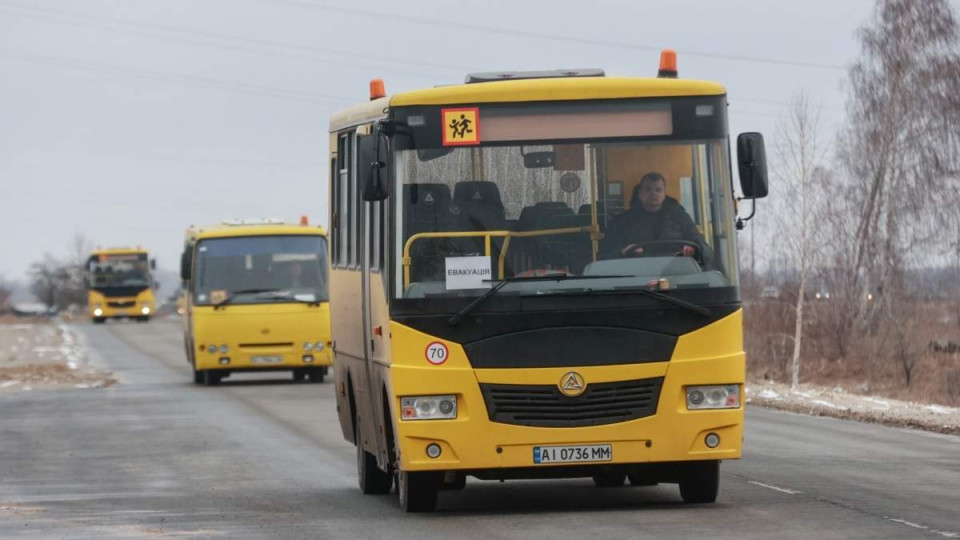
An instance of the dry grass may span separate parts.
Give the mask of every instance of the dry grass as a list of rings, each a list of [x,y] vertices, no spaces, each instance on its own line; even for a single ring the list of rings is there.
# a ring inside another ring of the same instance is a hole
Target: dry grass
[[[869,328],[856,328],[853,324],[847,332],[842,331],[842,307],[830,301],[808,303],[801,353],[801,382],[843,388],[855,392],[923,403],[960,406],[960,351],[937,351],[934,344],[960,343],[960,327],[951,313],[951,306],[944,303],[917,302],[904,309],[903,316],[891,321],[880,321]],[[744,316],[745,348],[747,352],[748,379],[789,383],[789,367],[793,349],[794,310],[789,299],[765,299],[746,303]]]

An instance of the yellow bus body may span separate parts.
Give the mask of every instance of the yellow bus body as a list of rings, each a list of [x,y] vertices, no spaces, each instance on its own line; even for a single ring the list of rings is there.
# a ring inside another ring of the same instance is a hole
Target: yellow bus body
[[[612,443],[613,464],[740,458],[744,409],[692,411],[686,409],[683,386],[720,381],[742,385],[745,378],[741,310],[721,320],[680,337],[670,362],[612,366],[576,367],[588,384],[665,376],[656,415],[626,422],[587,427],[550,428],[509,425],[490,421],[478,383],[556,385],[571,368],[513,369],[472,369],[460,344],[445,342],[450,352],[449,360],[442,366],[423,365],[422,353],[431,342],[444,341],[397,324],[391,324],[393,360],[390,366],[394,410],[400,410],[399,396],[454,394],[458,400],[458,418],[454,420],[397,421],[400,467],[413,471],[436,470],[508,469],[530,467],[533,446],[603,443]],[[443,450],[440,458],[432,459],[426,455],[426,445],[439,443]],[[708,433],[717,433],[721,444],[712,450],[703,443]]]
[[[151,285],[129,295],[125,293],[119,296],[112,294],[108,295],[91,287],[88,291],[88,299],[87,303],[89,317],[95,322],[102,322],[108,319],[131,318],[142,320],[148,320],[156,311],[156,301],[153,288]],[[147,257],[147,252],[141,249],[111,248],[92,251],[91,258],[108,258],[112,256],[140,256]]]
[[[367,493],[386,493],[391,482],[381,475],[399,475],[402,506],[405,474],[441,471],[440,482],[446,485],[452,473],[486,479],[550,477],[553,468],[557,477],[602,474],[615,468],[618,473],[642,473],[646,464],[664,465],[651,482],[677,482],[678,470],[690,462],[716,463],[742,457],[745,361],[739,292],[725,311],[691,331],[677,333],[672,354],[664,361],[613,365],[585,362],[583,366],[481,369],[471,365],[463,344],[414,329],[391,317],[392,288],[409,286],[410,240],[405,245],[394,238],[387,240],[387,271],[371,269],[366,263],[331,257],[331,309],[338,410],[344,437],[356,445],[361,488]],[[354,232],[337,229],[364,223],[370,202],[344,206],[343,187],[334,186],[338,179],[353,188],[344,164],[344,136],[368,136],[399,107],[466,107],[487,104],[598,103],[613,100],[709,97],[725,107],[726,89],[715,82],[658,78],[551,78],[442,86],[376,98],[336,113],[330,121],[331,186],[331,238],[353,239]],[[491,421],[481,384],[559,386],[562,378],[573,370],[583,376],[586,385],[663,377],[654,414],[636,419],[598,425],[570,427],[543,427]],[[583,464],[533,464],[535,446],[611,444],[612,461]],[[406,420],[401,415],[403,397],[456,395],[456,419]],[[736,408],[700,410],[688,408],[686,388],[699,385],[730,385],[740,390]],[[435,342],[445,345],[450,354],[441,366],[424,361],[424,351]],[[704,494],[683,495],[690,502],[712,502],[709,485]],[[415,237],[470,236],[466,233],[425,232]],[[415,511],[429,511],[437,498],[434,490],[432,503],[427,495]],[[503,259],[492,259],[495,279],[503,275]],[[391,274],[403,275],[387,286],[381,281]],[[439,456],[427,455],[430,445],[440,445]],[[381,472],[363,465],[364,459],[373,459]],[[355,222],[347,212],[364,206]],[[363,227],[355,234],[371,242]],[[581,232],[596,232],[596,214],[591,228]],[[436,489],[422,484],[421,494]],[[732,218],[722,224],[732,231]],[[381,480],[370,482],[371,473]]]
[[[194,369],[196,383],[204,382],[202,375],[207,374],[206,380],[215,385],[222,377],[234,372],[279,371],[310,371],[311,380],[322,380],[327,368],[333,364],[331,348],[329,303],[324,301],[313,304],[292,302],[288,303],[230,304],[221,309],[208,305],[197,305],[188,279],[182,293],[184,337],[187,361]],[[226,226],[194,227],[187,230],[186,239],[187,249],[193,250],[197,242],[207,239],[267,236],[313,236],[326,237],[323,228],[289,225],[252,225],[248,226]],[[305,353],[303,346],[309,341],[315,348]],[[258,362],[257,358],[271,358],[269,363]],[[316,347],[317,342],[323,345],[321,350]]]

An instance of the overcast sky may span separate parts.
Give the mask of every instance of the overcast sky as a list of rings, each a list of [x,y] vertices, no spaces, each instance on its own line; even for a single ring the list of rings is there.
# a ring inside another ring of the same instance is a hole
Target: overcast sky
[[[815,104],[822,104],[825,130],[833,130],[843,119],[845,68],[858,54],[855,32],[873,11],[873,0],[727,1],[632,0],[576,2],[501,0],[481,2],[430,0],[343,2],[323,0],[0,0],[0,276],[23,280],[27,267],[44,253],[65,254],[76,232],[103,246],[143,245],[155,254],[161,267],[176,269],[185,226],[238,217],[278,217],[295,221],[304,213],[314,222],[326,223],[327,125],[332,111],[366,99],[369,79],[383,77],[389,93],[460,81],[470,71],[600,66],[610,75],[654,76],[661,47],[677,48],[680,77],[716,80],[728,86],[731,132],[760,131],[771,137],[776,120],[796,92],[806,90]]]

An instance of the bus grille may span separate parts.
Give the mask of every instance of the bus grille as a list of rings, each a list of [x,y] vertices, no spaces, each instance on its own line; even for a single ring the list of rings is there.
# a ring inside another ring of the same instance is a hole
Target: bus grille
[[[656,413],[663,377],[646,379],[589,384],[583,394],[574,398],[562,394],[556,385],[520,385],[480,384],[490,421],[507,424],[542,427],[567,427],[590,426],[616,423],[650,416]]]
[[[108,301],[107,304],[109,307],[116,308],[127,308],[135,306],[135,300],[121,300],[119,301]]]

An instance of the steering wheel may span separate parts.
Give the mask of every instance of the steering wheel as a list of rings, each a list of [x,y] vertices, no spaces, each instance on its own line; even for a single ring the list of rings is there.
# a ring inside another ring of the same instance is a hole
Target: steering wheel
[[[632,251],[624,255],[627,257],[669,256],[679,256],[685,246],[693,247],[694,251],[693,257],[700,262],[702,255],[700,246],[694,242],[685,240],[651,240],[649,241],[635,243],[636,246],[643,248],[643,252],[638,254]]]

